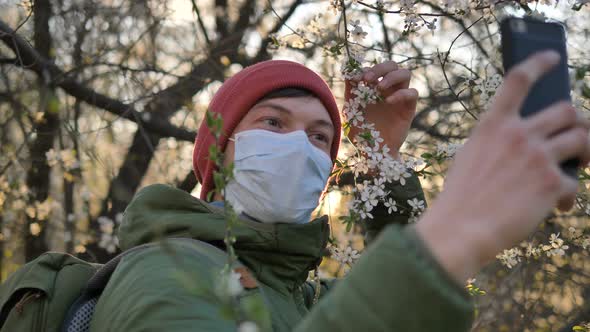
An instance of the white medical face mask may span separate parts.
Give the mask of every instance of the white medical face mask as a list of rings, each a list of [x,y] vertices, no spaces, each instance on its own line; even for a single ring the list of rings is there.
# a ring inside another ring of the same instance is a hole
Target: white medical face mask
[[[268,223],[305,223],[309,221],[313,210],[318,206],[320,196],[327,182],[332,166],[331,158],[324,152],[311,144],[305,131],[296,131],[285,134],[256,129],[239,132],[235,136],[234,179],[229,182],[225,189],[225,198],[237,210],[261,222]]]

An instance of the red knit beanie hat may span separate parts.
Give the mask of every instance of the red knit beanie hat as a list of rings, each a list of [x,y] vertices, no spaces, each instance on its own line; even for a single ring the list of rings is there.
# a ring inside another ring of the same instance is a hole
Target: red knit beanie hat
[[[295,62],[280,60],[269,60],[247,67],[226,81],[217,92],[210,103],[208,111],[221,114],[223,121],[223,133],[219,140],[219,148],[224,151],[229,138],[240,121],[257,101],[267,94],[275,90],[285,88],[299,88],[309,90],[321,101],[328,112],[334,125],[335,133],[331,149],[331,156],[334,161],[337,155],[340,140],[341,124],[338,108],[333,95],[326,83],[321,77],[307,67]],[[214,188],[213,173],[215,166],[214,162],[209,159],[209,146],[215,143],[215,139],[207,126],[206,121],[202,121],[196,139],[193,154],[193,165],[196,176],[202,186],[200,198],[205,200],[208,193]]]

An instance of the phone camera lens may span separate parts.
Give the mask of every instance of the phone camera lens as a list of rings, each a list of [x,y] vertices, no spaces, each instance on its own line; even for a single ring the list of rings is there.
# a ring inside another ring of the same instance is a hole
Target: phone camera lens
[[[527,26],[525,21],[517,19],[515,19],[511,21],[511,26],[513,30],[514,31],[518,33],[526,33],[527,31]]]

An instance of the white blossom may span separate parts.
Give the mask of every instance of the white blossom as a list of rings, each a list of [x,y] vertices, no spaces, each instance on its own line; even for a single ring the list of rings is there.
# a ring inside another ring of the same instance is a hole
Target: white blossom
[[[310,32],[311,33],[318,35],[322,35],[323,34],[322,27],[321,23],[319,22],[320,18],[321,20],[322,14],[319,14],[315,16],[309,23],[306,30]]]
[[[407,202],[412,208],[413,211],[420,211],[424,210],[425,206],[425,202],[423,200],[419,200],[416,198],[411,199],[413,200],[408,200]]]
[[[420,158],[415,158],[411,157],[405,160],[405,167],[408,169],[414,169],[414,170],[418,167],[424,165],[425,163],[424,159]]]
[[[502,253],[497,255],[496,257],[500,260],[502,264],[507,266],[510,269],[518,264],[521,260],[522,253],[520,249],[516,248],[510,248],[512,249],[507,249],[502,252]]]
[[[104,249],[110,253],[114,253],[119,245],[119,241],[117,237],[114,233],[115,222],[109,218],[105,216],[100,216],[97,220],[99,224],[100,232],[101,230],[98,246]]]
[[[258,325],[255,323],[251,321],[247,321],[240,323],[240,325],[238,327],[237,332],[258,332],[259,330]]]
[[[391,214],[392,212],[396,212],[397,210],[396,201],[391,198],[390,198],[385,202],[384,203],[385,207],[389,208],[388,209],[388,213]]]
[[[359,210],[360,217],[363,219],[373,219],[373,215],[369,212],[364,210]]]
[[[111,234],[102,233],[101,236],[98,246],[104,249],[109,253],[113,253],[116,252],[117,246],[118,248],[119,242],[118,237],[114,236]]]
[[[99,216],[97,220],[99,224],[100,229],[102,233],[112,234],[114,229],[114,222],[109,218],[105,216]]]
[[[462,144],[452,143],[448,143],[450,144],[438,144],[437,147],[437,154],[448,158],[452,158],[462,146]]]
[[[342,264],[349,264],[349,265],[353,263],[360,257],[360,253],[356,250],[351,247],[352,246],[347,246],[346,248],[342,249],[335,247],[331,246],[330,249],[333,258],[337,261]]]
[[[216,290],[218,295],[224,297],[228,296],[233,297],[238,295],[242,293],[244,289],[240,281],[241,275],[233,270],[225,268],[221,271]]]
[[[502,83],[502,76],[498,74],[494,74],[486,78],[481,78],[475,81],[475,85],[474,90],[481,92],[480,97],[483,105],[486,109],[491,102],[491,98],[495,93],[497,89]]]
[[[530,257],[537,258],[541,255],[542,251],[542,249],[541,247],[533,246],[533,244],[529,242],[525,244],[525,248],[526,250],[525,255],[528,259]]]
[[[565,254],[565,250],[569,249],[569,246],[564,244],[564,243],[563,239],[559,238],[559,233],[555,234],[554,232],[550,237],[550,243],[549,245],[545,245],[541,248],[545,251],[548,257],[555,256],[564,256]]]
[[[353,30],[350,31],[350,35],[355,42],[360,42],[366,37],[368,33],[364,31],[362,27],[360,25],[356,25],[352,24],[353,26]],[[357,23],[359,22],[357,21],[356,21]]]

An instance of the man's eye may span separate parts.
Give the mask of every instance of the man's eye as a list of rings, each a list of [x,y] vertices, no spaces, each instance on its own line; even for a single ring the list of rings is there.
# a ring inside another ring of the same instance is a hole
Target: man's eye
[[[273,127],[280,127],[280,124],[278,120],[274,118],[268,118],[263,120],[265,124],[266,124]]]
[[[314,134],[310,136],[315,140],[316,140],[327,143],[328,142],[328,138],[325,135],[321,134]]]

